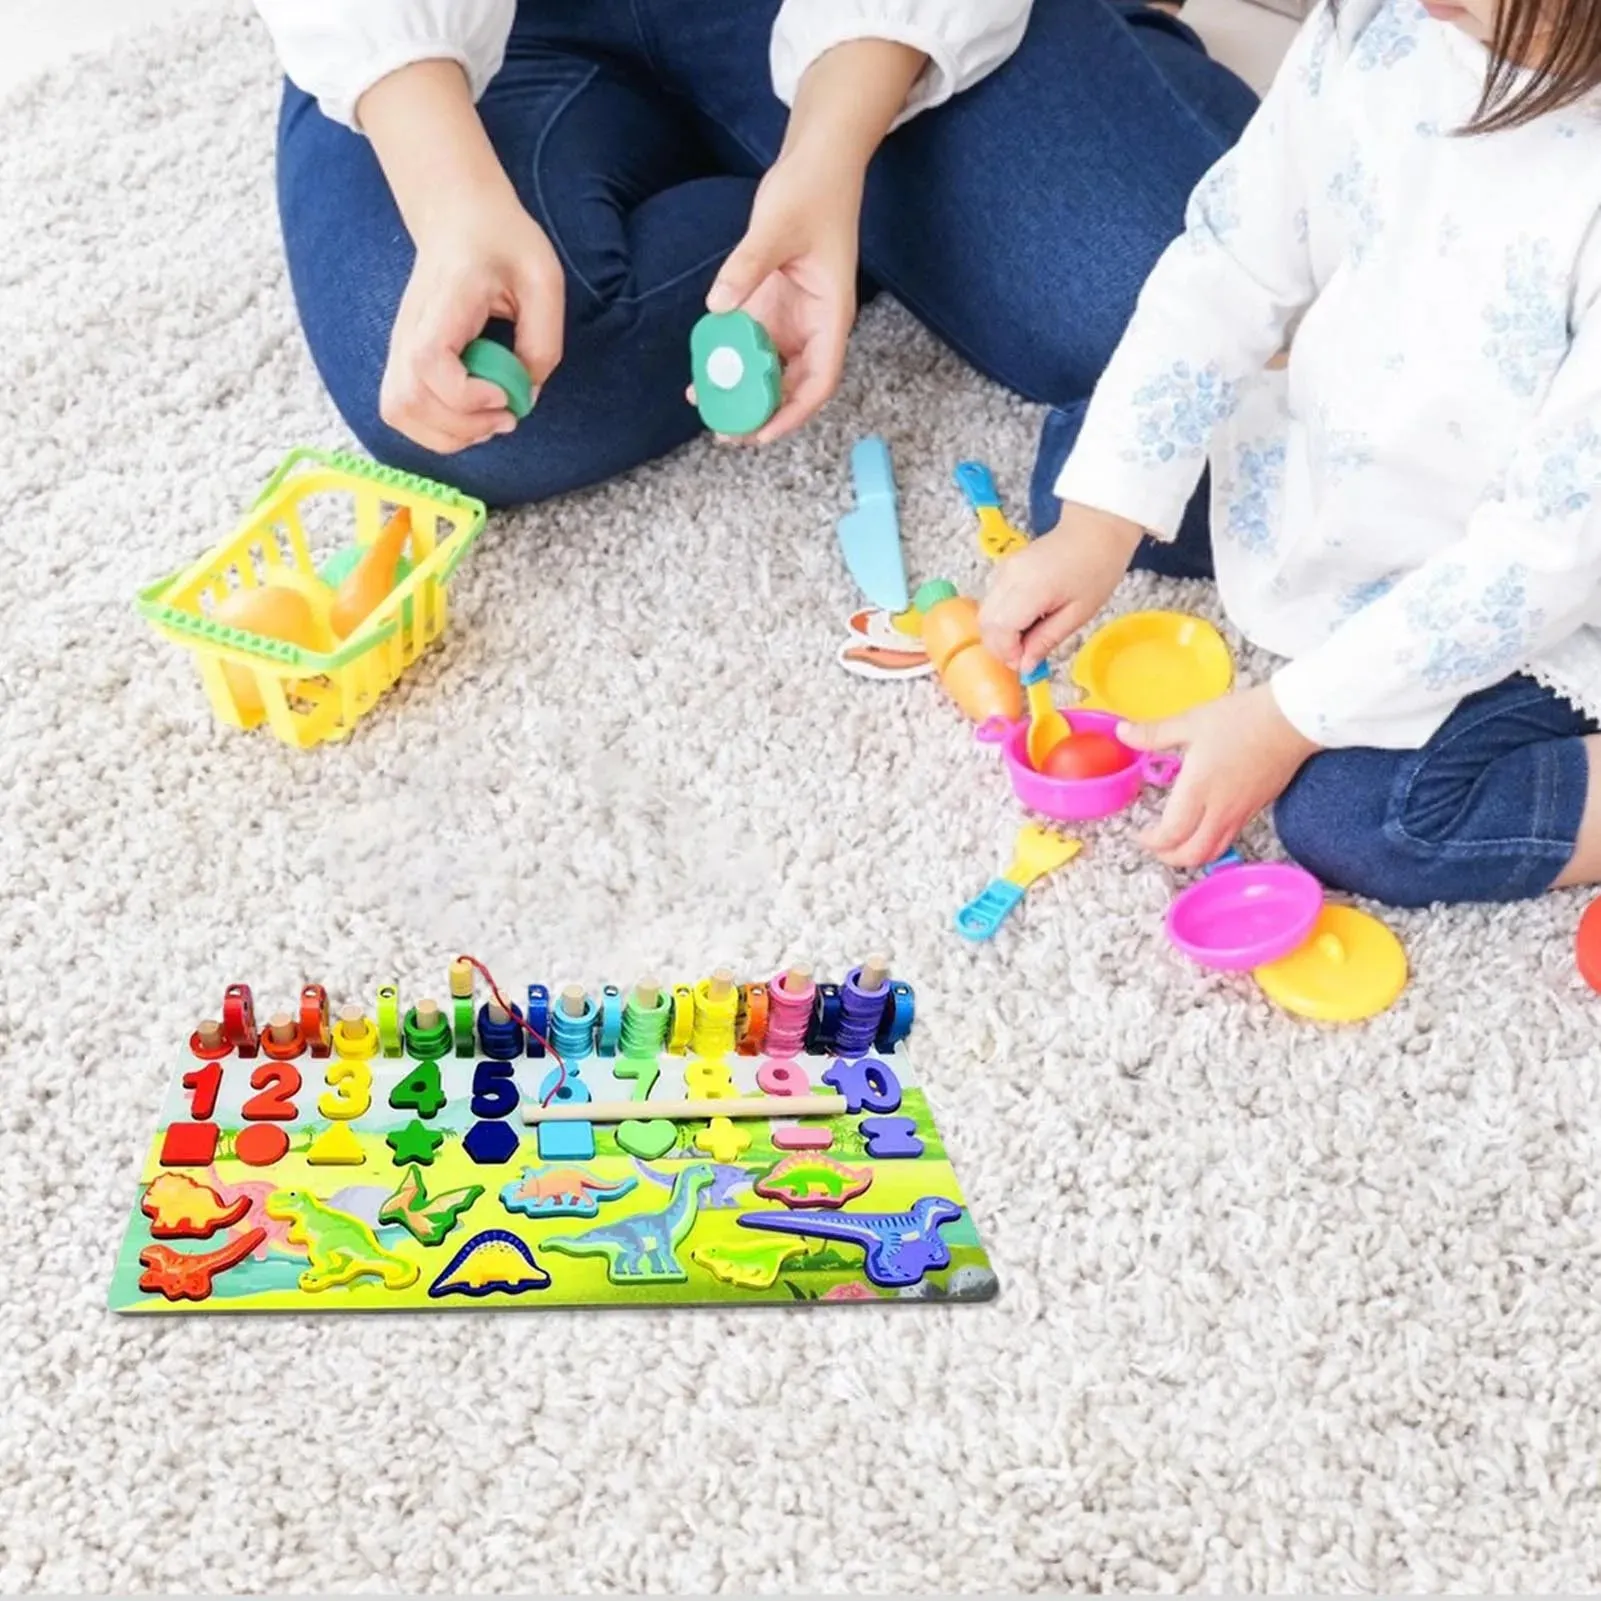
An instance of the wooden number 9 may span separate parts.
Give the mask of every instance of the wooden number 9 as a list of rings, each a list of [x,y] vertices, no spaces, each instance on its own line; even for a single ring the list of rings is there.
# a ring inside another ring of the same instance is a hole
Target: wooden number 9
[[[331,1120],[349,1121],[358,1118],[369,1109],[371,1102],[371,1070],[368,1062],[356,1059],[336,1059],[329,1064],[324,1077],[330,1090],[318,1098],[317,1109],[320,1115]]]
[[[757,1086],[766,1094],[778,1097],[786,1097],[808,1094],[811,1088],[810,1081],[805,1071],[793,1062],[785,1061],[769,1061],[764,1063],[757,1073]]]

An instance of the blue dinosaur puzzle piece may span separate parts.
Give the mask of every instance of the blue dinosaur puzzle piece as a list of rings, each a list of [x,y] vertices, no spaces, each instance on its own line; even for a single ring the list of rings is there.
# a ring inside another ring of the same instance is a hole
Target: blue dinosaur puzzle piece
[[[866,597],[876,606],[890,612],[905,612],[910,603],[898,522],[896,492],[889,450],[883,438],[873,435],[859,440],[852,450],[851,461],[857,507],[838,521],[837,532],[846,566]]]
[[[870,1282],[881,1287],[894,1288],[918,1284],[926,1273],[950,1266],[950,1254],[940,1235],[940,1227],[962,1217],[962,1208],[943,1196],[923,1196],[908,1211],[899,1213],[835,1213],[825,1216],[784,1213],[743,1213],[736,1221],[744,1227],[860,1245],[865,1250],[864,1271]]]

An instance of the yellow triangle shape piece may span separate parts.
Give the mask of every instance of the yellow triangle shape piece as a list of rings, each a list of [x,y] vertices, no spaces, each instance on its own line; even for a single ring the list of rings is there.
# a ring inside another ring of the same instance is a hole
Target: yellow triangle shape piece
[[[313,1140],[306,1153],[306,1160],[309,1165],[349,1166],[362,1165],[367,1158],[359,1141],[347,1122],[333,1122]]]

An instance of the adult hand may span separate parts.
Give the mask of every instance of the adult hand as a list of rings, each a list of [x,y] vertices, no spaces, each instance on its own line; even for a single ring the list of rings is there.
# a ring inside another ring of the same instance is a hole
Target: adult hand
[[[843,369],[847,340],[856,312],[856,277],[862,174],[798,150],[775,161],[758,188],[747,233],[725,263],[707,297],[708,309],[717,313],[742,308],[763,325],[784,363],[783,396],[779,409],[750,440],[763,445],[794,431],[816,413],[837,389]]]
[[[1089,621],[1101,609],[1125,574],[1143,532],[1134,522],[1073,504],[1065,504],[1057,527],[999,563],[992,586],[980,609],[980,627],[983,644],[1006,665],[1026,672],[1036,666],[1051,650]]]
[[[379,399],[380,416],[388,425],[431,451],[451,454],[517,427],[500,387],[467,374],[460,351],[494,318],[515,324],[515,352],[529,372],[535,393],[561,360],[565,287],[559,260],[544,231],[522,207],[509,183],[497,182],[429,213],[427,229],[419,231],[416,261],[398,310]]]
[[[1117,737],[1132,748],[1145,751],[1182,748],[1187,755],[1158,824],[1141,836],[1140,843],[1170,867],[1194,869],[1208,864],[1229,848],[1250,819],[1280,796],[1302,764],[1320,748],[1300,733],[1281,712],[1269,684],[1230,694],[1160,723],[1118,725]]]

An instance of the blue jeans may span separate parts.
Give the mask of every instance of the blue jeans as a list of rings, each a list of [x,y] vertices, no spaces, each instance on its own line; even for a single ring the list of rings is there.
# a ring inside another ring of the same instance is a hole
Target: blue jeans
[[[1588,760],[1582,737],[1598,726],[1561,697],[1522,674],[1465,699],[1420,750],[1348,748],[1320,752],[1305,763],[1275,806],[1274,823],[1286,852],[1327,884],[1399,906],[1520,900],[1546,892],[1573,855],[1588,790]],[[1143,540],[1133,566],[1177,578],[1214,578],[1205,481],[1172,542]],[[1045,422],[1030,508],[1037,531],[1054,525],[1059,507],[1050,489],[1077,436],[1085,405],[1054,410]]]
[[[394,317],[414,253],[368,142],[325,119],[309,96],[286,86],[279,126],[278,197],[293,290],[315,363],[349,428],[378,459],[451,482],[497,506],[532,501],[604,480],[683,444],[701,429],[683,394],[689,375],[687,340],[720,263],[745,230],[757,181],[779,149],[788,113],[771,92],[767,47],[778,0],[532,0],[518,9],[503,67],[480,102],[486,128],[524,205],[551,237],[566,272],[565,354],[532,415],[513,433],[442,459],[383,425],[376,407]],[[864,291],[886,290],[983,373],[1030,399],[1061,406],[1088,394],[1127,321],[1146,273],[1180,226],[1188,192],[1248,121],[1256,100],[1239,79],[1209,60],[1186,28],[1160,13],[1096,0],[1037,0],[1026,38],[1014,57],[982,84],[891,135],[872,162],[860,225]]]

